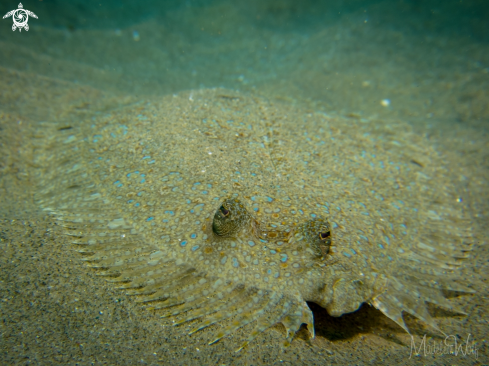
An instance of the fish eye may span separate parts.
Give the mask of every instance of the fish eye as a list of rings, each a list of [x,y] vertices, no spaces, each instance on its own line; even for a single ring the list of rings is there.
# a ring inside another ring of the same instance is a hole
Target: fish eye
[[[327,232],[321,232],[319,236],[320,236],[320,240],[324,241],[329,238],[330,238],[331,234],[330,231],[325,231]]]
[[[225,200],[216,211],[214,217],[212,226],[214,234],[221,237],[232,237],[249,224],[250,220],[250,216],[245,208],[238,200],[234,199],[235,200]]]
[[[223,206],[222,204],[219,210],[221,213],[223,217],[225,217],[229,215],[230,213],[230,211],[226,209],[226,208],[223,203]]]
[[[330,248],[332,244],[332,231],[328,222],[325,218],[318,217],[308,221],[302,225],[299,229],[301,233],[305,238],[311,247],[317,257],[327,258],[326,257],[330,251]]]

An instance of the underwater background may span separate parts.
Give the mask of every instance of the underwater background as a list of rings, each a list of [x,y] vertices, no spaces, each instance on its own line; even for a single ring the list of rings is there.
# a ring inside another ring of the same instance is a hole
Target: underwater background
[[[136,95],[164,95],[184,90],[211,87],[222,87],[256,92],[266,96],[307,103],[314,108],[363,115],[377,115],[383,118],[401,118],[426,124],[440,121],[483,126],[489,117],[486,95],[489,67],[487,54],[489,5],[486,1],[406,1],[313,1],[258,1],[216,1],[130,1],[118,2],[84,1],[76,2],[39,1],[24,5],[39,17],[28,21],[34,32],[11,32],[12,20],[5,19],[0,23],[2,47],[1,66],[115,92]],[[2,0],[4,11],[18,6]],[[380,103],[384,100],[390,101],[386,107]]]
[[[12,30],[12,16],[0,21],[0,238],[1,316],[0,361],[5,364],[175,364],[223,364],[389,364],[394,359],[407,364],[429,363],[487,364],[488,315],[487,286],[489,255],[486,245],[489,223],[489,1],[480,0],[393,0],[389,1],[333,0],[295,0],[97,1],[35,1],[21,3],[38,17],[28,17],[29,30]],[[308,350],[298,349],[282,355],[278,343],[275,350],[246,356],[224,355],[220,358],[207,358],[190,338],[189,344],[173,343],[171,351],[154,337],[154,330],[162,327],[157,320],[85,269],[67,244],[53,244],[58,240],[46,234],[47,221],[34,209],[27,163],[21,156],[35,135],[32,126],[41,121],[69,121],[83,119],[118,105],[206,88],[226,88],[307,110],[359,121],[403,122],[433,145],[455,167],[465,168],[458,180],[468,183],[471,217],[477,243],[472,283],[479,293],[467,298],[473,311],[460,325],[459,339],[466,340],[469,332],[477,344],[478,358],[452,355],[409,360],[409,346],[390,333],[368,325],[367,337],[362,331],[363,321],[374,313],[364,309],[336,320],[313,304],[314,317],[334,330],[323,335],[329,344],[313,357]],[[2,16],[20,5],[16,2],[1,0],[0,5]]]

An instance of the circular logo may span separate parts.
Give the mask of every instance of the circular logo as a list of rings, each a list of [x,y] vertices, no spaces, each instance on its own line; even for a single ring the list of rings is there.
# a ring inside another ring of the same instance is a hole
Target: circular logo
[[[22,9],[16,9],[13,15],[13,21],[15,26],[21,28],[25,27],[27,25],[28,19],[28,14],[26,10]]]

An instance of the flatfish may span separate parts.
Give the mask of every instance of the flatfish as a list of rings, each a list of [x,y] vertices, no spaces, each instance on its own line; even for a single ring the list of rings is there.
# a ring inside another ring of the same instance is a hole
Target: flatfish
[[[426,301],[460,313],[444,296],[442,290],[473,292],[456,281],[456,270],[464,263],[472,246],[471,231],[462,198],[455,189],[441,156],[421,137],[411,132],[407,124],[390,125],[311,112],[228,90],[216,89],[188,92],[120,108],[78,123],[46,122],[41,124],[36,155],[37,202],[63,229],[87,263],[147,307],[179,324],[193,322],[192,333],[217,323],[221,324],[211,344],[254,321],[254,327],[242,348],[273,324],[282,323],[287,331],[284,345],[289,345],[302,323],[314,338],[314,319],[306,301],[317,303],[335,317],[357,310],[362,303],[370,303],[408,332],[401,313],[408,312],[438,330],[426,307]]]

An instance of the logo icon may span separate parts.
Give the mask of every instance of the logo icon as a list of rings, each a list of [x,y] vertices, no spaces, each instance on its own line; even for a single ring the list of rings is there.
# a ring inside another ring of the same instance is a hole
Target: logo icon
[[[28,21],[29,16],[31,16],[37,19],[38,17],[33,12],[23,9],[23,7],[22,3],[19,3],[18,8],[9,12],[3,16],[3,19],[12,16],[14,25],[13,23],[12,30],[14,31],[18,28],[20,33],[23,27],[27,32],[29,29],[29,27],[27,23]]]

